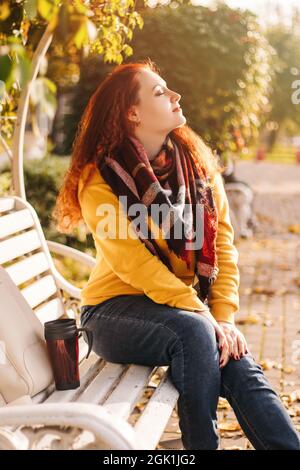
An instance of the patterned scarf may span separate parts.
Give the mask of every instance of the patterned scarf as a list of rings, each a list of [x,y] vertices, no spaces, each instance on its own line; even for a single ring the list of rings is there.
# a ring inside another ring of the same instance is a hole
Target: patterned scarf
[[[169,248],[180,258],[186,262],[188,269],[193,269],[195,274],[193,286],[202,302],[208,304],[211,284],[215,281],[219,272],[216,251],[217,220],[217,213],[211,189],[208,185],[209,178],[203,168],[168,135],[164,143],[156,157],[149,162],[145,148],[139,140],[134,137],[127,137],[122,148],[112,156],[105,155],[98,164],[98,168],[102,176],[117,196],[127,196],[125,209],[127,217],[134,223],[136,232],[151,253],[156,256],[167,266],[170,271],[174,272],[168,258],[161,250],[156,242],[149,224],[148,216],[154,217],[150,206],[154,204],[159,208],[161,204],[166,208],[168,217],[163,216],[167,214],[163,210],[158,219],[154,218],[154,223],[160,227]],[[131,204],[142,204],[145,209],[147,221],[145,221],[146,231],[136,226],[133,217],[128,215]],[[198,238],[199,230],[201,234],[200,243],[195,243],[194,237]],[[200,222],[200,227],[196,225],[196,216]]]

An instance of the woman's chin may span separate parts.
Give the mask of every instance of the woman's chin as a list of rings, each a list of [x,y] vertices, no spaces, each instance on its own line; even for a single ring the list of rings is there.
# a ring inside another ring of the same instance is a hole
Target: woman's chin
[[[179,119],[178,120],[178,126],[177,124],[174,128],[180,127],[185,124],[186,124],[186,120],[185,116],[181,115]]]

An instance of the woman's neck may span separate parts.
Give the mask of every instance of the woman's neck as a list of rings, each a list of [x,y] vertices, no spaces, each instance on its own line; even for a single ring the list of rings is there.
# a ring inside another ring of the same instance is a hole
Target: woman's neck
[[[137,130],[135,133],[135,137],[141,142],[145,149],[148,157],[149,161],[153,160],[157,155],[161,149],[166,139],[166,135],[163,136],[159,135],[148,134],[144,132]]]

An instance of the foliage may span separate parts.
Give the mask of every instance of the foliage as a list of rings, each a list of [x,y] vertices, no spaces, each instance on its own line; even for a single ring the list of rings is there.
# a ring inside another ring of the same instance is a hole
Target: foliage
[[[94,253],[91,234],[86,235],[86,231],[83,226],[78,228],[72,236],[59,233],[55,230],[54,224],[51,215],[57,194],[70,161],[70,157],[61,157],[52,155],[48,155],[42,159],[25,161],[24,168],[24,174],[27,197],[28,201],[32,204],[37,213],[47,239],[59,242],[86,252]],[[11,170],[7,167],[3,167],[0,176],[0,197],[9,194],[9,189],[11,185]]]
[[[203,137],[206,141],[220,152],[227,150],[236,151],[249,144],[257,137],[262,114],[267,111],[268,101],[267,97],[271,70],[271,48],[262,33],[254,15],[248,11],[234,10],[221,4],[214,10],[197,6],[183,5],[174,10],[163,7],[144,11],[144,29],[136,33],[132,42],[134,53],[130,61],[148,56],[160,66],[162,75],[166,78],[169,87],[182,94],[181,104],[190,126]]]
[[[295,135],[300,130],[300,122],[299,103],[298,105],[292,101],[293,88],[292,86],[295,81],[299,80],[300,70],[300,34],[288,28],[283,24],[279,24],[270,28],[267,32],[267,37],[269,42],[276,52],[274,59],[274,72],[272,82],[272,89],[270,99],[272,106],[266,125],[271,132],[270,143],[270,149],[275,144],[279,131],[285,129],[287,132]]]
[[[1,115],[7,116],[15,113],[20,92],[28,81],[31,73],[33,53],[37,46],[47,26],[53,35],[54,48],[60,57],[69,56],[76,56],[79,49],[82,54],[102,54],[104,62],[121,63],[124,58],[132,54],[132,49],[127,42],[131,40],[135,27],[143,28],[143,21],[141,16],[135,9],[135,0],[92,0],[88,1],[82,0],[18,0],[2,2],[0,10],[0,83],[4,81],[6,88],[6,93],[2,99]],[[49,111],[53,116],[53,103],[55,106],[55,84],[48,79],[41,77],[46,72],[47,60],[44,60],[43,69],[40,78],[31,84],[36,93],[43,101],[45,113]],[[8,138],[12,137],[13,127],[12,121],[7,121],[6,126],[0,130]],[[70,71],[75,72],[72,67]]]

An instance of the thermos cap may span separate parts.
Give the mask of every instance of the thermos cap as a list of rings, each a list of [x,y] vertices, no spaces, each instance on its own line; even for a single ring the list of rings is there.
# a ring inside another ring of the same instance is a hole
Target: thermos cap
[[[70,338],[77,334],[77,328],[75,319],[60,319],[56,320],[50,321],[44,323],[44,336],[46,340],[49,339],[49,340],[66,339]]]

